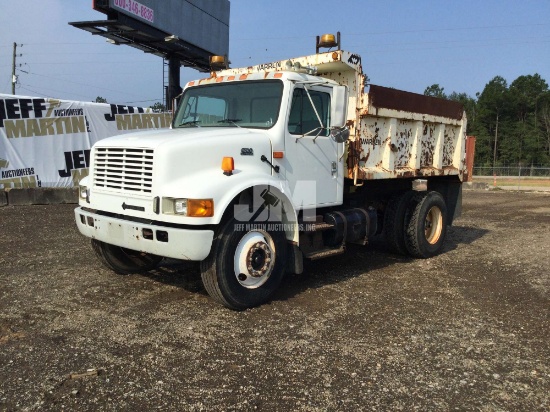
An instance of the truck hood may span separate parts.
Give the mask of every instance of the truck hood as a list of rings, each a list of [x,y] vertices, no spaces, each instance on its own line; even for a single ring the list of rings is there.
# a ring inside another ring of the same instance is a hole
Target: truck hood
[[[169,129],[146,131],[116,136],[101,140],[95,145],[102,147],[129,147],[155,149],[161,146],[170,145],[188,145],[193,146],[199,142],[203,145],[213,144],[213,140],[227,139],[232,140],[239,137],[246,137],[267,138],[266,133],[262,131],[253,131],[245,128],[231,127],[188,127],[190,128]]]
[[[118,163],[118,157],[110,157],[98,152],[95,148],[110,149],[124,149],[141,149],[151,151],[148,155],[152,161],[152,169],[148,159],[133,159],[132,168],[140,167],[147,168],[151,175],[153,191],[150,196],[173,197],[181,196],[185,197],[210,198],[212,194],[208,187],[216,180],[223,179],[224,185],[233,184],[241,177],[256,175],[271,176],[273,172],[269,164],[261,160],[263,155],[268,159],[272,159],[272,142],[267,131],[233,127],[194,127],[166,130],[141,132],[104,139],[95,144],[91,156],[91,167],[95,169],[96,155],[101,157],[101,167],[110,162]],[[229,182],[221,170],[222,160],[226,157],[233,157],[235,178]],[[108,178],[114,181],[127,178],[126,167],[131,167],[125,162],[117,164],[114,169],[124,168],[121,173],[114,173],[110,167],[105,168],[106,172],[114,174]],[[135,195],[139,193],[123,191],[124,196]],[[112,191],[122,193],[118,187]]]

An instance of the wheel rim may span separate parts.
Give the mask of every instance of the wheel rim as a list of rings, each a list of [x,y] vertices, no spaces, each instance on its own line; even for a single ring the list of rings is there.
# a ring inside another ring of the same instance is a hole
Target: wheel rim
[[[426,239],[429,244],[436,244],[439,240],[441,236],[443,225],[443,215],[440,208],[434,205],[428,212],[426,216],[425,223],[425,235]]]
[[[235,251],[234,260],[234,271],[237,281],[244,287],[250,289],[258,288],[266,282],[271,274],[275,263],[276,255],[274,242],[269,233],[262,231],[252,231],[245,234],[239,242]]]

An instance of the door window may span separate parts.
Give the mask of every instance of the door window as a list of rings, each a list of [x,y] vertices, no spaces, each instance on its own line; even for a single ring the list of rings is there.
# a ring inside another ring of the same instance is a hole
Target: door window
[[[308,90],[311,102],[306,91],[302,88],[296,88],[293,93],[288,129],[291,134],[298,135],[329,136],[330,108],[330,94],[314,90]],[[318,122],[320,117],[322,125]],[[315,108],[311,105],[312,101]]]

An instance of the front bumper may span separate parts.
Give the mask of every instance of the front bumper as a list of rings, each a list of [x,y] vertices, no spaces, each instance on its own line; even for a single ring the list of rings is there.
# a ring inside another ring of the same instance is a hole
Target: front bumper
[[[86,236],[106,243],[165,257],[185,260],[200,261],[206,258],[210,252],[214,235],[213,230],[183,229],[145,224],[100,215],[85,210],[81,207],[76,207],[75,212],[76,223],[80,232]]]

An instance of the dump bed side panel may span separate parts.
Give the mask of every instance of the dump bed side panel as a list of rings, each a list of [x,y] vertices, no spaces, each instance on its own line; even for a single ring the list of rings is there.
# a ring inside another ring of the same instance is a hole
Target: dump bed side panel
[[[461,105],[453,102],[376,86],[371,86],[366,100],[367,108],[360,111],[358,133],[350,139],[348,149],[347,178],[366,180],[395,178],[455,175],[462,179],[465,167],[465,160],[466,119]]]

